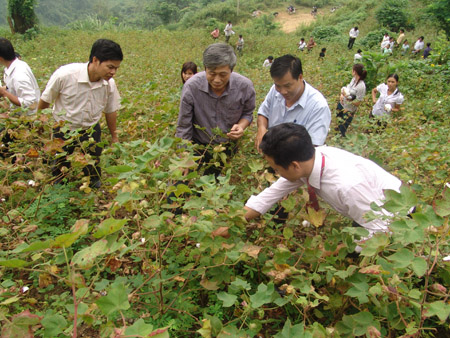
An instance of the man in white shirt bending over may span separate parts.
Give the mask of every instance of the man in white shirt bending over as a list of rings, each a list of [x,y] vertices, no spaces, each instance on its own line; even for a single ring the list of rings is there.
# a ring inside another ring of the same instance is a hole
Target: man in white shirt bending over
[[[420,54],[424,47],[424,38],[422,35],[415,43],[413,48],[412,53],[413,54],[415,55]]]
[[[305,185],[309,185],[308,190],[313,190],[310,194],[310,202],[317,211],[319,207],[317,201],[315,206],[311,198],[312,194],[319,196],[335,210],[367,229],[370,236],[377,232],[386,232],[388,229],[386,221],[381,219],[366,220],[363,215],[372,210],[370,206],[373,202],[380,206],[384,196],[384,189],[390,189],[399,192],[401,181],[371,161],[338,148],[324,146],[315,148],[307,131],[303,126],[291,123],[285,123],[273,127],[265,134],[260,146],[265,158],[269,164],[281,177],[257,196],[251,196],[245,206],[245,219],[251,220],[267,212],[277,202],[290,193]]]
[[[112,142],[118,142],[116,127],[117,112],[120,107],[120,96],[113,78],[117,71],[123,59],[121,47],[113,41],[105,39],[99,39],[93,44],[88,63],[73,63],[61,67],[53,73],[39,101],[38,110],[47,109],[54,100],[53,117],[57,122],[64,123],[71,130],[79,130],[79,135],[77,140],[70,139],[70,136],[59,127],[55,128],[53,132],[53,137],[68,141],[63,149],[69,154],[73,153],[74,149],[88,140],[90,144],[86,147],[81,150],[94,158],[96,166],[88,165],[83,169],[84,174],[90,177],[90,186],[97,188],[101,186],[101,171],[99,164],[102,148],[97,144],[101,142],[101,135],[100,120],[104,112],[105,114],[107,125],[112,137]],[[53,173],[57,183],[64,177],[61,166],[70,167],[70,163],[65,158],[61,158],[56,161]]]

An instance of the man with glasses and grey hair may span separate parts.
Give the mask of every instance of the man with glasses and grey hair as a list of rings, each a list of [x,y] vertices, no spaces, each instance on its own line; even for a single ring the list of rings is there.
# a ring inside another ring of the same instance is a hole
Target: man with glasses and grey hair
[[[207,47],[203,54],[203,63],[206,70],[195,75],[183,86],[181,98],[176,136],[204,146],[221,144],[225,146],[227,156],[233,155],[236,149],[236,141],[243,136],[245,130],[252,122],[255,105],[255,90],[252,82],[247,78],[234,72],[233,69],[236,64],[236,56],[232,46],[224,43],[216,43]],[[210,152],[206,151],[202,162],[207,163],[212,158]],[[213,168],[212,173],[216,174],[220,173],[220,168]]]

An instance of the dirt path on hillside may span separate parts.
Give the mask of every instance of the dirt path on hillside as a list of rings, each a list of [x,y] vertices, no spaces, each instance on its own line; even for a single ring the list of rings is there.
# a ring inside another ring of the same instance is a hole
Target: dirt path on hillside
[[[301,7],[297,8],[295,14],[288,14],[286,8],[279,11],[277,16],[274,20],[282,25],[282,29],[285,33],[289,33],[293,32],[301,25],[308,25],[315,20],[311,13],[312,8]],[[324,9],[319,9],[318,15],[323,15],[323,12],[328,10]]]

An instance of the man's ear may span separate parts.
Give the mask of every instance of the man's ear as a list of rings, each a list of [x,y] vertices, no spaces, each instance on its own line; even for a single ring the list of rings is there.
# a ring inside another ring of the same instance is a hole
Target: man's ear
[[[294,169],[297,170],[301,168],[300,162],[298,161],[293,161],[289,164],[289,168],[290,167]]]

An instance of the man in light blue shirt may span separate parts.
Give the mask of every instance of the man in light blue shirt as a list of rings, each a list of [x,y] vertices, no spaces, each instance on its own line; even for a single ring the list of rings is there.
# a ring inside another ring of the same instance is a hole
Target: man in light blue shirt
[[[258,150],[262,139],[268,128],[284,123],[294,123],[304,126],[310,135],[314,146],[324,145],[328,133],[331,120],[331,113],[326,100],[322,94],[303,80],[301,60],[293,55],[285,55],[274,60],[270,71],[274,84],[260,107],[258,111],[257,123],[258,129],[255,143]]]

